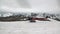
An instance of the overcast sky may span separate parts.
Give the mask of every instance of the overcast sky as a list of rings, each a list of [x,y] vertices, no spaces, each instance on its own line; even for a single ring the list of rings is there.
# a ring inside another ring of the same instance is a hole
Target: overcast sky
[[[0,0],[1,4],[0,2],[0,10],[3,10],[15,12],[15,11],[19,12],[23,11],[28,12],[32,12],[30,11],[35,12],[37,12],[35,11],[40,12],[50,12],[55,11],[53,12],[59,11],[56,13],[59,13],[60,9],[60,1],[58,0]]]

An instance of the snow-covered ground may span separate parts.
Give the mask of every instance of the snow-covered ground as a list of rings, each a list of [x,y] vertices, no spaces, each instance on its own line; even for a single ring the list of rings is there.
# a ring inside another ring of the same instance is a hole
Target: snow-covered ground
[[[0,22],[0,34],[60,34],[60,22],[50,19],[52,21],[37,21],[36,23],[32,23],[28,21],[21,21],[9,22]]]

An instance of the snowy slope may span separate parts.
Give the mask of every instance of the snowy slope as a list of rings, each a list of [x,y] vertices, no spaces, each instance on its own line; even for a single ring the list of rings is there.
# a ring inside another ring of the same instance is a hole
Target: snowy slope
[[[50,19],[52,21],[38,21],[35,23],[31,23],[28,21],[21,21],[9,22],[0,22],[0,34],[60,34],[60,22]]]

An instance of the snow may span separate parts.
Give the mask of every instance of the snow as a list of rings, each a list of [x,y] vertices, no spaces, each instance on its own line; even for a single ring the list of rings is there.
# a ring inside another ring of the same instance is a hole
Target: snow
[[[8,14],[4,14],[3,17],[8,17],[14,15],[10,13],[6,13]]]
[[[20,21],[8,22],[0,22],[0,34],[60,34],[60,22],[59,22],[55,20],[49,19],[52,21],[37,21],[33,23],[32,23],[28,21]]]

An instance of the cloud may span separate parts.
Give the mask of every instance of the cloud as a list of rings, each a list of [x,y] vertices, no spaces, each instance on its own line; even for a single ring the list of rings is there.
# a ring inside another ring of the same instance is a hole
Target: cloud
[[[60,11],[60,6],[57,4],[59,4],[58,0],[1,0],[1,3],[0,10],[4,10],[12,12],[50,12],[54,13],[54,12],[59,13]],[[58,11],[59,12],[57,12],[57,11]]]

